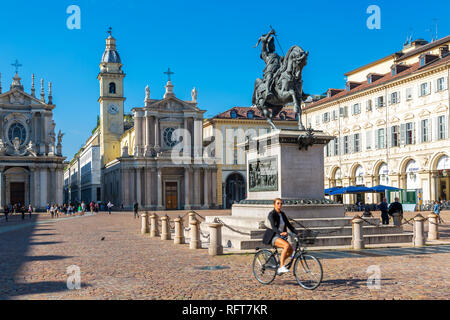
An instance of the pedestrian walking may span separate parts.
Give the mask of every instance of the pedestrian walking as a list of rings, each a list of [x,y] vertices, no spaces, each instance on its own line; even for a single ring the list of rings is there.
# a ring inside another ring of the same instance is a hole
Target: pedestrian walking
[[[9,206],[6,206],[4,210],[5,219],[6,223],[8,220],[8,215],[10,211]]]
[[[110,215],[111,215],[111,209],[113,205],[110,201],[109,201],[107,205],[107,208]]]
[[[95,212],[98,213],[99,211],[99,204],[97,203],[95,203]]]
[[[134,204],[134,218],[137,218],[135,217],[139,218],[138,212],[138,208],[139,204],[137,202],[135,203]]]
[[[46,206],[47,214],[51,213],[50,212],[50,208],[51,208],[49,203],[47,203],[47,208]]]
[[[25,218],[25,206],[21,206],[20,209],[21,213],[21,217],[23,221]]]
[[[387,199],[385,198],[383,198],[381,202],[378,205],[379,210],[381,211],[381,216],[383,226],[384,225],[389,225],[389,219],[388,208]]]
[[[86,210],[86,206],[84,201],[82,201],[81,206],[82,215],[84,215],[84,214]]]
[[[92,200],[89,205],[91,214],[93,214],[94,210],[94,204]]]
[[[29,204],[28,211],[30,219],[32,218],[32,215],[33,209],[31,204]]]
[[[440,214],[441,208],[442,207],[440,202],[436,200],[433,207],[433,211],[438,217],[438,221],[440,224],[441,220]]]
[[[51,218],[54,218],[54,205],[53,204],[51,205],[49,211],[50,209]]]

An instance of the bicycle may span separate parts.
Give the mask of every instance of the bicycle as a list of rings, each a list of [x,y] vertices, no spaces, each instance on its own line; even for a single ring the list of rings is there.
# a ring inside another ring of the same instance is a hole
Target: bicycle
[[[291,255],[289,263],[286,264],[286,268],[290,269],[293,264],[294,266],[294,275],[298,284],[305,289],[310,290],[316,289],[321,283],[323,276],[323,271],[321,263],[317,258],[310,254],[308,254],[302,244],[313,244],[318,234],[319,233],[311,230],[306,230],[304,231],[300,231],[300,234],[295,236],[296,243],[294,253]],[[276,278],[278,269],[280,265],[280,256],[277,248],[273,246],[272,250],[255,248],[257,250],[253,262],[253,273],[256,279],[262,284],[268,285]]]

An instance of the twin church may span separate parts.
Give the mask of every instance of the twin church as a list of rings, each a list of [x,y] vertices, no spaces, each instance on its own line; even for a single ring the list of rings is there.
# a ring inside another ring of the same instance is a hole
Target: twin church
[[[156,210],[214,208],[218,205],[217,178],[217,167],[204,155],[203,138],[203,115],[205,111],[200,109],[197,104],[197,92],[195,88],[191,91],[192,101],[184,101],[176,97],[173,84],[170,80],[170,68],[167,73],[169,77],[164,96],[160,99],[153,99],[150,95],[150,88],[146,86],[143,106],[133,107],[131,115],[124,114],[124,104],[125,98],[123,82],[125,75],[122,69],[122,62],[116,46],[116,39],[110,34],[106,41],[106,47],[100,62],[100,71],[97,78],[100,84],[100,96],[98,100],[100,107],[100,114],[98,125],[84,145],[70,162],[64,172],[64,202],[89,201],[110,201],[117,207],[122,206],[126,209],[131,209],[136,201],[141,209]],[[182,130],[187,133],[182,137],[176,134]]]

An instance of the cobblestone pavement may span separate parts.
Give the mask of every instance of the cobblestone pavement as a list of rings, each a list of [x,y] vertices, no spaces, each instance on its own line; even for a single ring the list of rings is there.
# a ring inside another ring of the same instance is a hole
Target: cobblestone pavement
[[[50,219],[45,214],[35,218],[34,223],[15,230],[1,232],[7,223],[0,222],[0,299],[450,299],[450,253],[417,254],[367,257],[322,259],[324,277],[322,285],[313,292],[302,289],[296,282],[292,274],[285,274],[267,286],[259,284],[253,276],[251,267],[253,255],[249,254],[209,257],[206,249],[190,250],[188,245],[174,245],[172,241],[164,241],[139,234],[140,221],[133,218],[132,213],[115,213],[111,215],[101,214],[73,219]],[[81,271],[81,290],[68,290],[66,284],[67,278],[66,269],[73,264],[79,266]],[[368,266],[379,265],[381,272],[381,289],[368,289],[367,280],[371,273],[367,273]],[[198,267],[216,265],[227,267],[220,270],[199,270]]]

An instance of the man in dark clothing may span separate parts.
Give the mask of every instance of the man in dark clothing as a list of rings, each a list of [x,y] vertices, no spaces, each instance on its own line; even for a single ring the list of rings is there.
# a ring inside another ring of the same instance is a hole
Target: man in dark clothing
[[[4,210],[5,219],[6,223],[8,221],[9,207],[10,206],[6,206]]]
[[[25,218],[25,208],[26,207],[22,206],[20,208],[22,220],[26,219]]]
[[[388,225],[389,223],[388,206],[386,197],[385,199],[384,197],[378,206],[378,207],[381,212],[382,224],[384,225]]]
[[[400,220],[402,219],[403,215],[403,209],[402,205],[399,201],[399,199],[400,198],[396,197],[394,202],[390,204],[388,211],[388,214],[392,216],[395,214],[393,213],[399,213],[400,215]],[[395,221],[394,222],[395,224]]]
[[[137,202],[134,204],[134,218],[139,217],[138,212],[138,206],[139,206]]]

